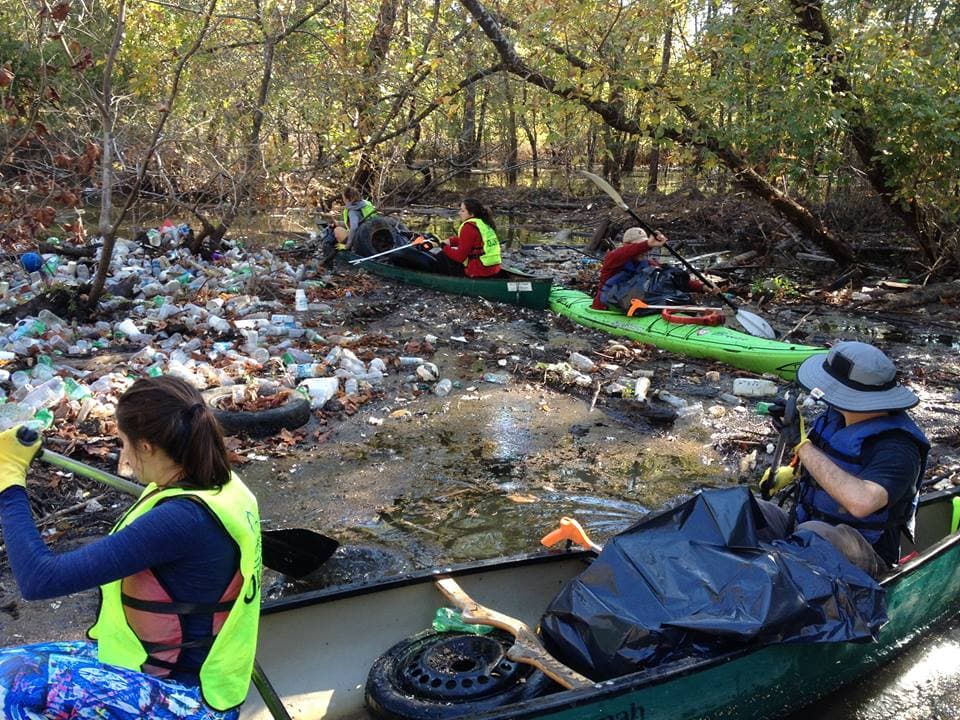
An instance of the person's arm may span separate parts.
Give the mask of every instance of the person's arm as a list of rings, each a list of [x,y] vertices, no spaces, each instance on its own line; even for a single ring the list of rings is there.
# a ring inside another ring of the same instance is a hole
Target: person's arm
[[[458,237],[456,245],[452,244],[443,246],[443,251],[445,255],[455,262],[462,263],[470,257],[472,251],[482,242],[479,231],[473,223],[465,223],[461,229]]]
[[[71,552],[56,555],[44,543],[35,525],[25,490],[16,488],[0,493],[0,522],[12,571],[23,596],[27,600],[52,598],[95,587],[132,575],[142,570],[172,562],[197,552],[198,527],[213,521],[202,507],[187,499],[169,500],[158,505],[119,532],[102,538]]]
[[[351,244],[359,227],[363,221],[363,216],[361,211],[356,209],[348,209],[349,229],[349,233],[347,241],[348,245]]]
[[[803,466],[820,486],[824,490],[851,515],[858,518],[863,518],[885,507],[889,498],[886,489],[877,483],[857,477],[839,467],[829,457],[810,442],[802,443],[798,451],[799,459]]]

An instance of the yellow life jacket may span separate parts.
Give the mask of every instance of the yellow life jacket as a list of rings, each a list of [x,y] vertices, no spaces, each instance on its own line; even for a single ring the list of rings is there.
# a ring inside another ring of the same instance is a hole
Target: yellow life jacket
[[[240,567],[220,602],[214,605],[176,603],[164,593],[158,597],[155,591],[159,584],[150,569],[101,586],[101,606],[96,621],[87,634],[98,642],[98,661],[163,677],[170,672],[181,649],[176,643],[156,642],[182,614],[213,614],[214,635],[210,640],[210,651],[199,672],[200,686],[205,703],[216,710],[225,711],[240,706],[247,695],[255,657],[260,610],[260,580],[262,568],[260,520],[256,498],[235,474],[223,488],[206,489],[146,487],[138,500],[113,528],[111,534],[119,531],[163,501],[177,497],[187,497],[202,504],[212,513],[240,549]]]
[[[465,224],[473,223],[480,233],[483,245],[481,254],[477,258],[484,267],[490,267],[501,263],[501,249],[499,241],[495,231],[485,222],[479,218],[474,217],[468,219],[462,224],[458,230],[458,234]],[[464,266],[468,265],[471,256],[463,262]]]

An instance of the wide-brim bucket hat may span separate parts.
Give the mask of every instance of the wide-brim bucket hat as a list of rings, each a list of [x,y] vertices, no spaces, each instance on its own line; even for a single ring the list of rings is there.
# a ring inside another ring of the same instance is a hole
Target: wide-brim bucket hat
[[[797,374],[798,382],[817,399],[821,399],[838,409],[854,412],[896,411],[912,408],[920,402],[918,396],[909,389],[896,381],[896,366],[881,350],[867,343],[852,341],[839,342],[825,355],[812,356],[802,363]]]

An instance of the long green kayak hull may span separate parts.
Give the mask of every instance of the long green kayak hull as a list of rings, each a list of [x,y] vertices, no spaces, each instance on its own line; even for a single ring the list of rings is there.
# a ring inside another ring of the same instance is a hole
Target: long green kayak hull
[[[810,356],[827,352],[827,348],[795,344],[755,337],[725,326],[712,327],[672,323],[665,320],[659,315],[652,315],[628,317],[621,312],[596,310],[591,307],[593,298],[583,292],[555,287],[551,292],[549,302],[550,309],[581,325],[649,344],[683,355],[717,360],[738,368],[758,373],[772,373],[789,380],[794,379],[799,365]]]
[[[493,278],[473,278],[452,276],[409,269],[371,259],[356,266],[379,276],[436,291],[464,296],[479,297],[498,302],[536,309],[546,309],[552,286],[552,278],[539,277],[516,270],[504,268],[500,276]],[[348,253],[341,253],[346,260],[358,258]]]

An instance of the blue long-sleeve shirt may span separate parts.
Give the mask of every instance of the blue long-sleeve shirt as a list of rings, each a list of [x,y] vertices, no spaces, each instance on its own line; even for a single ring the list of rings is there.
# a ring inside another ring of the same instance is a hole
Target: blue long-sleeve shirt
[[[175,498],[162,502],[121,530],[70,552],[55,555],[44,543],[35,525],[25,489],[15,486],[0,493],[0,524],[12,571],[24,598],[30,600],[55,597],[100,586],[150,568],[176,602],[217,603],[239,567],[239,548],[217,521],[201,504],[185,498]],[[209,615],[190,615],[184,621],[184,641],[210,636],[212,619]],[[206,656],[208,648],[188,648],[183,651],[182,666],[199,668]],[[196,683],[196,676],[174,676],[178,680]]]

